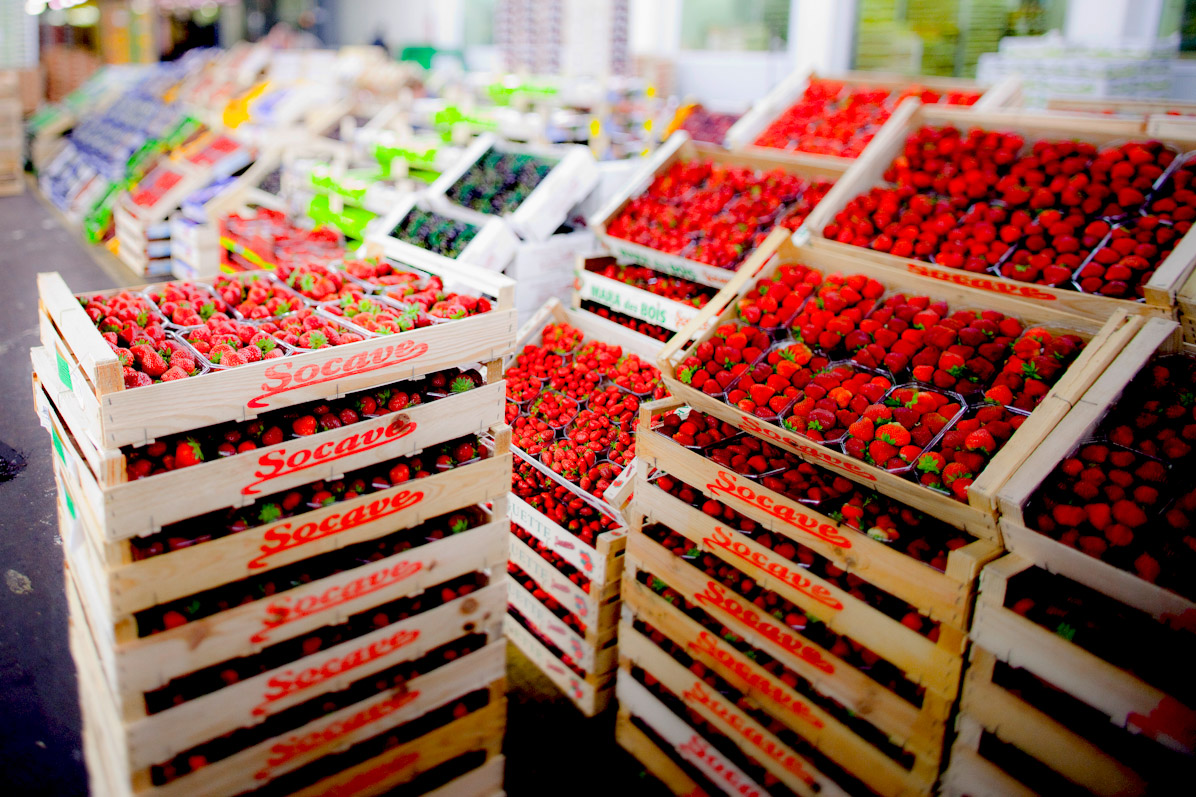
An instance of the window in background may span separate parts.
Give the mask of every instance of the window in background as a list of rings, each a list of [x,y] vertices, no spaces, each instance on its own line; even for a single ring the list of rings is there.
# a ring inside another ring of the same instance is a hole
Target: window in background
[[[980,54],[997,50],[1001,38],[1008,35],[1039,35],[1053,28],[1062,29],[1067,0],[858,0],[858,23],[856,28],[854,65],[858,69],[949,76],[974,77]]]
[[[785,50],[787,45],[791,0],[682,0],[681,19],[681,48],[686,50],[753,51],[768,51]]]

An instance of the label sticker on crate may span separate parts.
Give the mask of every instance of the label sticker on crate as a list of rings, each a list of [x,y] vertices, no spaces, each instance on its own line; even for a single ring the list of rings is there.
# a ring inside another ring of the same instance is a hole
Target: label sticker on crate
[[[553,523],[517,496],[510,495],[509,510],[511,522],[515,523],[582,572],[593,581],[600,584],[604,583],[605,563],[597,554],[596,550],[582,542],[576,537]]]
[[[61,353],[56,350],[57,369],[59,380],[68,390],[73,390],[73,386],[71,378],[70,366]]]
[[[582,299],[596,302],[624,314],[677,332],[699,312],[697,308],[667,299],[615,280],[605,278],[586,270],[579,270],[578,275],[578,291]]]

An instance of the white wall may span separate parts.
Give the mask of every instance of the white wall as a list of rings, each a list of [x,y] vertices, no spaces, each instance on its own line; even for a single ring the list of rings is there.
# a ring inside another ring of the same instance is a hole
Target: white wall
[[[694,98],[713,108],[733,112],[745,112],[753,101],[765,94],[793,71],[792,57],[787,53],[690,51],[681,51],[676,54],[676,89],[679,96]]]
[[[335,5],[335,23],[339,45],[370,44],[381,29],[386,42],[394,51],[408,44],[434,44],[446,47],[459,47],[461,41],[462,5],[460,0],[340,0]]]

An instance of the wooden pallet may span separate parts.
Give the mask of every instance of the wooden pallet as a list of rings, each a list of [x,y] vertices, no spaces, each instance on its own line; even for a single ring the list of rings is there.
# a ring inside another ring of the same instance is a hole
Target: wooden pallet
[[[908,770],[797,691],[783,683],[749,658],[708,631],[680,610],[637,582],[627,587],[625,617],[643,621],[686,650],[688,654],[724,679],[769,714],[880,793],[899,794],[928,794],[938,775],[946,723],[941,723],[923,737],[892,741],[914,756],[913,766]]]
[[[767,729],[729,701],[725,700],[703,681],[633,628],[629,622],[620,625],[621,652],[620,657],[620,672],[628,671],[632,666],[640,667],[730,740],[746,755],[756,760],[771,774],[795,793],[804,797],[844,797],[847,793],[831,779],[819,771],[805,758],[788,747]]]
[[[736,299],[754,275],[745,271],[663,348],[656,362],[673,396],[804,459],[866,485],[984,539],[998,541],[996,493],[1038,441],[1054,427],[1070,407],[1099,376],[1144,320],[1118,312],[1106,321],[1096,322],[1042,305],[999,296],[994,296],[879,267],[848,252],[822,250],[785,240],[779,243],[776,264],[798,262],[820,269],[825,273],[863,274],[881,281],[888,291],[931,296],[957,308],[986,307],[1020,319],[1028,325],[1041,325],[1079,335],[1089,343],[1056,383],[1010,442],[991,460],[970,488],[968,505],[819,444],[773,423],[762,420],[678,380],[677,367],[695,346],[710,338],[719,324],[736,319]],[[775,265],[759,272],[770,276]],[[717,316],[717,320],[707,328],[704,324]]]
[[[592,717],[604,711],[612,699],[614,690],[614,673],[610,672],[588,674],[584,677],[580,676],[518,622],[514,617],[507,615],[504,622],[504,632],[509,642],[515,645],[586,717]]]
[[[820,75],[815,71],[807,69],[796,71],[779,83],[753,106],[727,133],[724,145],[736,151],[760,152],[786,156],[798,162],[828,163],[848,167],[856,159],[829,155],[820,155],[755,146],[754,142],[769,125],[803,96],[811,80],[820,79],[839,81],[850,85],[873,88],[903,89],[914,85],[941,91],[981,91],[979,84],[972,80],[923,75],[914,76],[881,72],[851,71],[830,75]],[[989,111],[1017,107],[1021,102],[1021,81],[1014,76],[986,89],[978,102],[963,111]]]
[[[275,738],[267,739],[162,786],[151,786],[149,766],[172,757],[170,753],[153,758],[162,745],[155,737],[136,750],[131,747],[140,735],[137,725],[123,719],[101,672],[96,641],[89,632],[80,594],[68,566],[66,583],[70,618],[70,645],[78,669],[84,728],[84,745],[93,782],[100,777],[109,787],[97,793],[117,795],[147,794],[153,797],[181,797],[195,795],[233,795],[258,786],[338,750],[419,717],[429,711],[479,689],[491,689],[491,700],[501,703],[505,685],[505,645],[500,638],[470,654],[414,678],[400,687],[382,692],[317,719]],[[185,726],[167,729],[166,733],[189,740],[180,742],[185,750],[206,740],[202,734],[190,733]],[[379,670],[412,656],[406,655],[381,659]]]
[[[487,132],[475,139],[460,157],[455,166],[443,172],[427,191],[426,199],[433,209],[454,212],[479,225],[485,224],[491,216],[453,204],[446,196],[447,191],[480,159],[490,150],[531,154],[554,165],[550,172],[516,209],[502,216],[521,238],[544,242],[564,223],[570,210],[593,190],[600,177],[596,163],[588,149],[577,145],[547,148],[503,142]]]
[[[639,320],[658,325],[674,332],[681,330],[697,313],[699,308],[692,305],[672,300],[631,285],[609,278],[590,270],[590,266],[603,267],[616,261],[614,256],[594,256],[578,255],[575,270],[575,289],[573,295],[572,307],[579,311],[583,300],[597,302],[615,311]]]
[[[91,438],[101,448],[144,444],[160,436],[228,421],[249,419],[262,411],[335,396],[472,362],[488,362],[509,353],[515,341],[515,312],[512,308],[514,284],[500,275],[460,265],[445,280],[465,280],[496,297],[496,308],[485,314],[389,336],[378,336],[354,343],[204,374],[195,378],[125,390],[119,361],[58,274],[39,274],[41,341],[54,353],[61,382],[78,397]]]
[[[851,168],[811,213],[806,222],[811,248],[850,253],[884,266],[887,271],[902,271],[995,294],[1030,299],[1068,312],[1103,321],[1118,310],[1174,318],[1177,292],[1196,263],[1196,235],[1187,234],[1145,285],[1145,302],[1111,298],[1009,279],[993,274],[977,274],[829,240],[822,235],[823,229],[852,199],[883,183],[883,173],[902,151],[908,136],[924,125],[955,126],[963,130],[977,128],[1023,134],[1028,142],[1056,139],[1078,139],[1102,145],[1143,137],[1139,123],[1125,119],[1018,113],[992,113],[921,104],[912,99],[905,100]],[[1169,139],[1181,152],[1192,148],[1191,137],[1186,140]]]
[[[1080,443],[1091,438],[1098,425],[1116,404],[1125,388],[1154,356],[1180,352],[1179,331],[1175,322],[1152,318],[1128,344],[1098,380],[1051,433],[1044,438],[1000,492],[1001,527],[1006,547],[1023,559],[1085,585],[1161,619],[1167,616],[1196,615],[1196,601],[1140,579],[1135,573],[1115,567],[1029,527],[1024,510],[1042,482]]]
[[[828,164],[812,159],[796,161],[765,149],[750,153],[728,151],[718,147],[692,141],[684,131],[674,134],[644,162],[634,179],[627,182],[625,189],[611,198],[598,212],[589,217],[588,224],[610,252],[622,262],[632,263],[719,289],[728,283],[738,271],[753,270],[770,256],[774,248],[772,239],[766,240],[736,269],[716,267],[678,255],[667,253],[608,234],[607,228],[632,200],[647,190],[657,176],[664,173],[675,164],[701,160],[731,166],[741,166],[766,171],[780,169],[805,179],[838,180],[847,166],[843,164]]]
[[[975,581],[981,566],[1001,553],[997,543],[980,539],[949,553],[944,573],[900,552],[797,501],[719,467],[716,463],[649,429],[652,416],[679,408],[680,402],[668,399],[642,406],[636,449],[642,475],[636,486],[637,507],[657,519],[676,518],[698,523],[697,511],[656,487],[647,478],[651,468],[670,474],[772,530],[810,548],[833,563],[913,605],[930,618],[962,629],[967,627]],[[661,521],[689,536],[690,526]],[[710,529],[708,517],[693,529]]]
[[[502,421],[504,386],[502,381],[411,408],[401,413],[390,414],[226,458],[214,459],[194,466],[136,480],[128,480],[126,456],[119,450],[96,447],[88,434],[84,416],[73,391],[61,384],[51,355],[42,347],[34,348],[35,403],[46,418],[51,416],[61,439],[69,433],[83,455],[68,465],[99,520],[95,532],[105,541],[113,542],[159,531],[163,526],[225,507],[244,506],[261,497],[410,454],[465,434],[482,434]]]
[[[971,633],[973,643],[992,653],[997,659],[1027,670],[1110,717],[1114,724],[1148,736],[1168,747],[1191,754],[1194,746],[1190,740],[1196,736],[1196,711],[1154,686],[1085,650],[1005,607],[1005,593],[1008,580],[1034,566],[1028,561],[1011,554],[986,566],[981,575],[981,586]]]
[[[623,597],[625,608],[659,604],[648,600],[651,591],[637,582],[636,575],[643,570],[663,580],[672,589],[749,643],[781,662],[811,683],[814,688],[856,713],[863,716],[896,743],[929,754],[940,739],[959,687],[963,640],[945,626],[938,646],[920,661],[913,661],[906,678],[927,687],[921,708],[899,696],[826,650],[751,608],[752,602],[686,563],[636,530],[631,536],[625,573]],[[903,653],[899,658],[906,662],[917,655]]]

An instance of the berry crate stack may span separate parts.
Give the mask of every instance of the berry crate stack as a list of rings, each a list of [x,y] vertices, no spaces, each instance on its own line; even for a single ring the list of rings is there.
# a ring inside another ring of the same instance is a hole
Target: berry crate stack
[[[938,780],[962,675],[977,575],[1001,550],[996,518],[997,491],[1146,322],[1123,314],[1104,324],[1010,299],[881,269],[869,262],[797,246],[781,231],[766,243],[777,253],[766,265],[739,273],[662,352],[658,363],[673,400],[643,407],[637,450],[639,470],[625,560],[617,695],[621,701],[620,739],[631,752],[647,749],[663,771],[678,768],[708,791],[726,784],[710,775],[734,770],[739,781],[799,793],[931,794]],[[736,769],[713,765],[711,754],[729,759]]]
[[[1191,620],[1196,614],[1196,597],[1189,580],[1194,553],[1190,522],[1196,499],[1190,476],[1196,442],[1196,357],[1182,351],[1176,323],[1151,318],[1000,492],[1001,526],[1006,546],[1013,553],[984,570],[972,633],[973,653],[960,710],[960,731],[946,779],[950,793],[1065,793],[1078,787],[1099,794],[1147,794],[1196,773],[1196,698],[1180,665],[1196,646]]]
[[[1196,263],[1196,237],[1189,233],[1196,201],[1191,185],[1196,163],[1186,153],[1194,147],[1192,137],[1153,138],[1143,135],[1140,122],[1124,118],[988,113],[909,101],[900,106],[849,171],[808,218],[811,247],[855,254],[887,267],[997,294],[1016,296],[1103,321],[1120,311],[1175,318],[1177,294]]]
[[[55,273],[39,276],[41,343],[33,352],[35,402],[52,438],[70,610],[72,652],[79,670],[85,753],[95,794],[376,794],[405,783],[412,793],[494,794],[501,792],[504,692],[510,430],[503,423],[502,360],[516,340],[511,283],[503,277],[462,265],[449,274],[382,260],[293,268],[294,286],[265,272],[75,296]]]
[[[587,717],[603,711],[613,692],[623,551],[626,540],[625,508],[634,473],[636,414],[641,403],[664,395],[657,369],[651,364],[659,345],[616,325],[565,307],[553,299],[524,326],[506,370],[508,393],[506,420],[512,427],[515,461],[512,481],[508,636]]]

